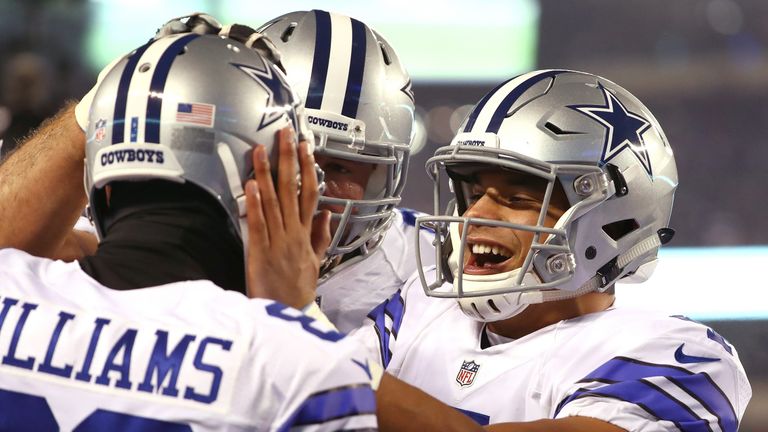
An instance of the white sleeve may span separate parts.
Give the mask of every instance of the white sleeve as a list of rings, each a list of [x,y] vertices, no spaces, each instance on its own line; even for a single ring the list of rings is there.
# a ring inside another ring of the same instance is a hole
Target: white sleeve
[[[721,430],[727,432],[735,432],[751,394],[751,389],[734,349],[712,330],[700,325],[702,338],[692,338],[682,334],[668,333],[651,338],[604,363],[571,385],[557,407],[554,417],[559,418],[576,415],[598,418],[628,430],[636,431],[679,430]]]
[[[96,231],[94,226],[91,223],[89,219],[83,216],[80,216],[73,228],[75,230],[86,232],[96,235]]]

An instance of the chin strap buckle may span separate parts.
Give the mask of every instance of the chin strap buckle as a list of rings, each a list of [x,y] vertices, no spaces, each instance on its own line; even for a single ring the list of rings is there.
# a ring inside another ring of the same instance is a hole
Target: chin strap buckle
[[[621,267],[619,267],[617,263],[618,259],[618,256],[612,259],[607,263],[597,270],[596,275],[599,279],[599,286],[598,291],[602,292],[611,285],[621,272]]]

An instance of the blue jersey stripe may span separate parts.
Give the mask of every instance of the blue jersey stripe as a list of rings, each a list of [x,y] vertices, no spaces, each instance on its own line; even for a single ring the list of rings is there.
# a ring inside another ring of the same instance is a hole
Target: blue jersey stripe
[[[478,102],[473,110],[469,115],[463,132],[470,132],[474,126],[478,116],[485,106],[490,98],[501,88],[509,82],[518,77],[513,77],[503,82],[497,86],[483,97],[480,102]]]
[[[122,143],[124,141],[125,121],[125,115],[127,107],[127,95],[134,72],[139,60],[148,47],[156,41],[154,39],[146,44],[136,49],[134,53],[130,55],[121,76],[118,87],[113,115],[112,134],[112,144]]]
[[[342,115],[352,118],[357,116],[363,80],[366,55],[367,39],[365,24],[351,17],[352,35],[352,41],[350,63],[345,96],[342,109]]]
[[[591,372],[579,382],[584,382],[597,381],[609,383],[640,379],[655,376],[683,376],[692,374],[693,373],[683,368],[667,365],[662,365],[645,362],[625,357],[615,357]]]
[[[150,85],[150,92],[146,109],[145,130],[145,142],[150,143],[159,143],[160,135],[160,117],[162,106],[163,97],[162,96],[171,66],[178,55],[186,44],[200,36],[196,34],[190,34],[181,37],[173,42],[163,53],[157,63],[154,71]]]
[[[482,426],[486,426],[490,424],[490,417],[487,415],[473,411],[454,407],[458,411],[467,416],[477,423]]]
[[[399,332],[401,326],[405,311],[405,307],[404,300],[399,295],[391,299],[388,303],[385,309],[385,314],[390,317],[393,323],[391,330],[392,333],[396,338]]]
[[[698,417],[684,404],[658,388],[644,381],[633,381],[610,385],[594,390],[574,393],[563,403],[555,413],[555,418],[560,410],[570,402],[574,400],[586,397],[604,397],[616,399],[637,405],[658,419],[672,422],[683,432],[713,432],[707,421]]]
[[[518,85],[503,99],[496,109],[485,132],[498,133],[502,122],[506,118],[507,114],[515,102],[519,99],[522,94],[536,84],[546,79],[550,79],[565,71],[560,70],[556,71],[550,71],[537,74]]]
[[[310,395],[289,419],[279,430],[284,431],[297,426],[303,426],[322,423],[343,418],[369,414],[374,415],[376,411],[375,395],[369,385],[358,384],[333,389]]]
[[[729,432],[737,431],[738,419],[730,402],[724,393],[706,373],[694,373],[686,369],[675,366],[649,363],[625,357],[615,357],[588,374],[580,383],[591,382],[603,382],[612,384],[592,391],[586,390],[577,391],[559,404],[556,412],[560,411],[567,403],[577,398],[589,395],[602,395],[616,397],[639,405],[645,396],[643,393],[627,394],[625,399],[621,394],[614,394],[610,393],[616,386],[627,385],[645,378],[656,377],[664,377],[701,403],[702,407],[711,413],[718,421],[722,430]],[[687,430],[698,430],[689,425]]]
[[[385,301],[378,305],[372,310],[369,312],[368,316],[374,323],[374,330],[376,331],[379,341],[379,348],[382,358],[382,364],[385,369],[387,367],[391,359],[391,353],[389,349],[389,342],[390,334],[385,324],[385,309],[387,301]]]
[[[707,373],[698,373],[688,376],[675,378],[669,377],[668,379],[682,389],[692,397],[700,402],[704,408],[717,417],[718,423],[723,431],[728,432],[735,432],[738,428],[738,419],[734,410],[728,398],[711,378]]]
[[[402,291],[398,290],[388,299],[377,306],[367,315],[374,323],[374,328],[377,333],[379,340],[380,350],[382,357],[382,363],[385,369],[391,360],[390,339],[391,336],[397,337],[405,311],[404,301],[400,295]],[[393,323],[391,329],[386,327],[386,316],[389,316]]]
[[[318,10],[314,10],[316,29],[313,63],[308,92],[305,103],[305,108],[320,109],[321,107],[327,77],[330,55],[332,30],[331,25],[331,18],[328,12]]]

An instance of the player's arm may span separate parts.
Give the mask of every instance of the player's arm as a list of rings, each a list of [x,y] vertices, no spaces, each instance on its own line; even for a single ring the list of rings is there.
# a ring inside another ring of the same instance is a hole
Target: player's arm
[[[438,431],[460,431],[467,432],[483,430],[482,427],[460,412],[446,405],[422,391],[385,373],[376,392],[377,416],[380,431],[411,431],[415,432]]]
[[[85,135],[74,118],[75,103],[69,103],[53,117],[47,120],[12,154],[0,166],[0,247],[11,247],[26,251],[34,255],[54,258],[67,257],[75,258],[93,246],[95,239],[85,238],[90,234],[74,233],[72,228],[87,202],[83,184]]]
[[[519,423],[503,423],[487,426],[484,430],[499,432],[626,432],[626,430],[601,420],[593,418],[580,416],[574,416],[570,417],[557,419],[544,419],[531,422]]]

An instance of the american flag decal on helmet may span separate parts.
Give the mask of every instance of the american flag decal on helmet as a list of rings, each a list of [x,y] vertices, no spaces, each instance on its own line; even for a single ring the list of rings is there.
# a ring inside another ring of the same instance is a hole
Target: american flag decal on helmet
[[[462,365],[456,377],[456,382],[462,387],[468,386],[472,385],[475,378],[479,369],[480,365],[471,360],[470,362],[463,361]]]

